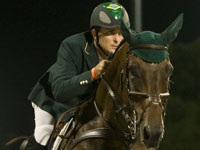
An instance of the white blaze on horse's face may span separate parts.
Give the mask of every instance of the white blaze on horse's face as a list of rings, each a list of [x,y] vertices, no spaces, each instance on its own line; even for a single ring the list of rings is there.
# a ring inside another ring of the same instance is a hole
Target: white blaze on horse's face
[[[114,53],[116,49],[119,45],[122,40],[123,40],[123,36],[121,35],[120,28],[105,28],[101,27],[99,33],[98,32],[99,39],[99,43],[102,48],[106,51],[109,52]]]

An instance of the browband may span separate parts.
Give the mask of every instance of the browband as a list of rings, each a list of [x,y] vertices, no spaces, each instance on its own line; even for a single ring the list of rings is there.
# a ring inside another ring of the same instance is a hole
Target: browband
[[[148,49],[161,50],[168,50],[168,47],[163,45],[149,44],[138,44],[130,47],[131,50],[136,49]]]

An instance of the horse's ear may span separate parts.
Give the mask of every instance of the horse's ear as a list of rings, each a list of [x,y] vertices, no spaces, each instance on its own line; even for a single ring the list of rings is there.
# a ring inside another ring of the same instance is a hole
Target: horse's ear
[[[127,25],[123,19],[121,21],[121,28],[120,28],[122,36],[124,37],[125,41],[127,41],[130,45],[134,45],[134,43],[137,38],[136,36],[136,32],[134,31],[129,27]]]
[[[161,35],[165,41],[169,44],[174,41],[177,36],[179,31],[182,27],[183,21],[183,13],[181,13],[172,24],[165,29],[161,34]]]

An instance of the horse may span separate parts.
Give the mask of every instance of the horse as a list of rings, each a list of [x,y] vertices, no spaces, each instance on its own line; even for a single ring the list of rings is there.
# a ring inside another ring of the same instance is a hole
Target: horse
[[[167,99],[169,95],[169,89],[170,77],[173,71],[173,67],[170,61],[168,48],[170,43],[175,40],[180,29],[181,29],[183,20],[183,13],[176,18],[174,22],[161,33],[157,33],[150,31],[145,31],[137,33],[130,28],[122,21],[121,30],[122,35],[124,36],[125,42],[119,46],[119,47],[113,55],[111,64],[106,72],[102,76],[97,88],[95,96],[85,108],[81,112],[77,122],[63,139],[60,149],[65,150],[156,150],[159,146],[164,134],[164,121],[166,113],[166,109]]]

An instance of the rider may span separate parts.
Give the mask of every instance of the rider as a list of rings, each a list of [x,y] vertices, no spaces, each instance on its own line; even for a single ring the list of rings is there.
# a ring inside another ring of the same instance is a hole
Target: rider
[[[101,74],[104,73],[110,62],[108,58],[115,50],[123,39],[120,30],[121,19],[123,18],[129,27],[130,26],[128,14],[125,9],[121,4],[114,2],[106,2],[97,6],[92,12],[90,22],[90,31],[85,32],[73,35],[67,38],[62,42],[58,51],[57,60],[38,81],[32,90],[28,98],[32,103],[34,109],[35,121],[35,126],[34,135],[29,138],[28,142],[23,149],[26,150],[43,150],[46,146],[54,127],[55,122],[63,112],[78,105],[82,101],[91,94],[94,87]],[[72,114],[68,114],[65,119],[67,121],[74,115]]]

